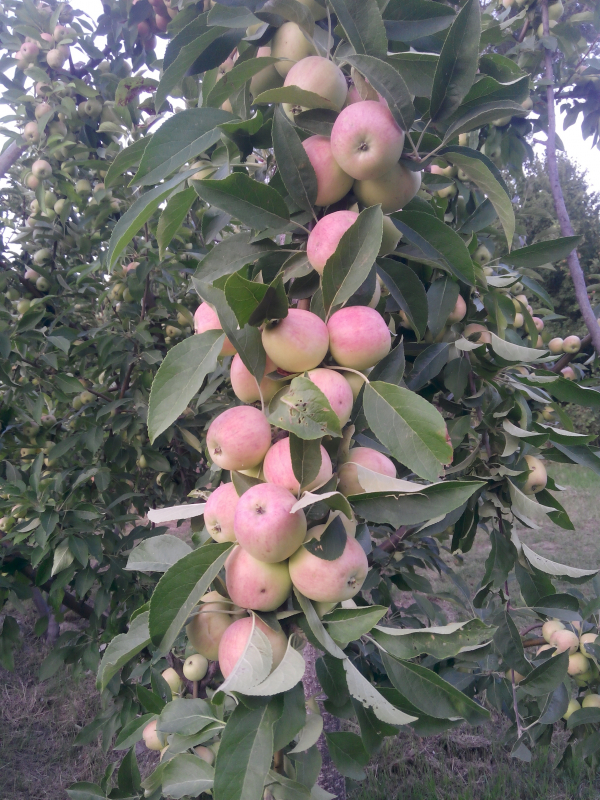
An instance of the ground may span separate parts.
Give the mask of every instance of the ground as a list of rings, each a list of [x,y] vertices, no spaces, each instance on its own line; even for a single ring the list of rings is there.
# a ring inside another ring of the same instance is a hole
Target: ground
[[[0,670],[0,800],[66,800],[65,788],[75,781],[99,781],[109,763],[119,757],[115,752],[103,753],[100,743],[76,748],[73,743],[78,732],[97,714],[99,702],[92,674],[75,678],[66,672],[40,685],[36,675],[48,648],[33,634],[34,614],[30,608],[17,615],[24,635],[24,645],[17,654],[14,674]],[[562,739],[558,736],[556,749],[537,751],[531,766],[511,760],[502,746],[504,722],[496,718],[487,726],[478,729],[464,728],[428,740],[410,733],[388,741],[369,768],[367,780],[351,793],[352,800],[528,800],[536,796],[549,800],[589,800],[600,797],[600,781],[592,781],[581,764],[570,774],[559,774],[551,769]],[[571,533],[551,524],[538,531],[520,532],[521,538],[538,553],[559,562],[585,568],[600,564],[600,539],[598,535],[597,506],[600,477],[578,467],[557,466],[551,471],[557,483],[570,489],[559,498],[572,517],[576,530]],[[462,565],[452,564],[472,591],[482,573],[489,548],[481,535]]]

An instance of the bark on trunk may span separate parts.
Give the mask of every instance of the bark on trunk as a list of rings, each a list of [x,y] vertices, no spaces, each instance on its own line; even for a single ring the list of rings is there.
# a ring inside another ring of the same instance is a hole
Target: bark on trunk
[[[556,213],[561,229],[562,236],[573,236],[574,233],[565,203],[558,172],[558,166],[556,150],[556,120],[553,65],[551,51],[545,50],[545,77],[548,82],[547,91],[548,134],[547,149],[547,160],[549,180]],[[600,356],[600,329],[588,297],[584,274],[579,261],[577,252],[574,248],[567,259],[571,276],[573,281],[577,300],[585,323],[590,334],[596,353]],[[548,0],[542,0],[542,18],[544,34],[548,36],[549,28]]]
[[[12,142],[0,156],[0,177],[4,176],[5,174],[13,165],[18,159],[25,148],[16,144],[15,142]]]
[[[330,758],[324,735],[321,735],[317,745],[322,757],[322,766],[318,781],[318,786],[334,795],[340,800],[346,800],[345,778],[339,773]],[[303,679],[304,693],[307,698],[323,693],[316,674],[316,660],[323,654],[307,642],[303,652],[306,665],[306,671]],[[324,721],[324,731],[330,733],[340,730],[340,719],[324,711],[321,702],[319,702]]]

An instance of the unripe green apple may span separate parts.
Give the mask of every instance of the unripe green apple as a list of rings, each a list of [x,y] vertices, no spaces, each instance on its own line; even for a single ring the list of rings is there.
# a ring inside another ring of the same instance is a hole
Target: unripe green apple
[[[288,21],[278,28],[271,42],[271,55],[278,58],[285,59],[275,64],[275,68],[280,75],[285,78],[295,62],[297,62],[309,56],[317,55],[316,49],[296,23]]]
[[[31,304],[30,300],[23,299],[18,302],[16,307],[19,314],[23,314],[27,312],[30,308]]]
[[[586,633],[580,636],[580,651],[589,658],[589,655],[585,648],[585,644],[591,644],[595,642],[599,634],[591,633]]]
[[[542,416],[544,420],[549,421],[553,421],[555,418],[555,412],[552,406],[547,405],[543,408],[542,412]]]
[[[383,229],[382,242],[378,254],[380,256],[385,256],[395,251],[402,236],[401,233],[389,216],[383,216]]]
[[[524,317],[522,313],[516,313],[515,315],[514,322],[514,326],[515,328],[519,328],[523,327],[524,323]]]
[[[180,677],[176,671],[170,667],[162,672],[162,677],[167,683],[171,689],[173,695],[177,694],[181,691],[182,687],[182,682]]]
[[[401,209],[417,194],[421,185],[421,172],[408,169],[401,161],[392,166],[386,174],[377,179],[355,181],[353,188],[354,193],[362,206],[367,207],[372,205],[381,204],[383,213],[390,214]]]
[[[41,276],[36,280],[36,287],[39,291],[43,292],[47,292],[50,288],[50,283],[45,277]]]
[[[176,327],[171,325],[167,325],[165,329],[165,332],[168,337],[175,338],[179,337],[182,333],[180,329]]]
[[[545,466],[541,460],[531,455],[524,456],[530,473],[522,490],[524,494],[534,494],[544,489],[547,482],[547,474]]]
[[[89,181],[85,179],[80,179],[82,180],[77,181],[74,188],[76,193],[81,197],[88,197],[92,194],[92,189],[91,185]]]
[[[481,265],[485,264],[491,259],[492,255],[488,248],[484,245],[480,245],[476,250],[473,255],[473,260],[477,263]]]
[[[157,724],[157,720],[153,720],[144,727],[143,732],[143,739],[146,746],[149,750],[159,751],[162,750],[165,745],[162,735],[156,731]]]
[[[90,391],[86,390],[85,391],[81,393],[80,397],[82,404],[86,405],[94,401],[95,397]]]
[[[564,11],[563,1],[559,0],[553,3],[548,6],[548,13],[549,19],[555,21],[559,20],[562,15]]]
[[[42,159],[38,159],[33,163],[32,168],[32,174],[37,178],[41,180],[49,178],[52,174],[52,167],[47,161]]]
[[[61,45],[58,47],[50,50],[46,55],[46,59],[48,66],[54,69],[60,70],[69,56],[69,46]]]
[[[542,38],[544,34],[544,28],[543,23],[540,23],[538,27],[536,32],[538,38]],[[549,32],[550,34],[552,29],[559,23],[554,19],[550,18],[549,25]],[[550,10],[551,6],[548,8],[550,12]],[[561,5],[562,7],[562,2]]]
[[[563,342],[563,353],[574,354],[578,353],[581,347],[581,339],[577,335],[572,335],[565,338]]]
[[[250,84],[250,92],[253,98],[270,89],[279,87],[283,85],[283,79],[276,69],[274,65],[269,65],[252,77]],[[267,57],[271,55],[271,46],[264,46],[257,49],[256,58]]]
[[[79,395],[77,395],[72,401],[72,406],[75,411],[78,411],[82,408],[83,404]]]
[[[568,720],[573,713],[582,707],[576,699],[571,699],[569,702],[568,707],[566,711],[563,716],[563,720]]]
[[[202,654],[193,654],[187,658],[183,665],[183,674],[186,679],[192,681],[200,681],[206,676],[208,669],[208,661]]]
[[[40,141],[40,135],[37,122],[31,121],[25,125],[23,132],[23,138],[30,144],[34,144]]]
[[[39,184],[39,179],[30,171],[25,178],[25,183],[28,188],[32,190],[36,190]]]

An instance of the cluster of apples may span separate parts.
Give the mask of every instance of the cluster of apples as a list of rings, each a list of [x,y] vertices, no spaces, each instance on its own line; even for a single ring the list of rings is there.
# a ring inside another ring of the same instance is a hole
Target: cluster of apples
[[[69,58],[70,52],[69,43],[75,40],[77,35],[73,29],[61,24],[57,24],[52,33],[40,32],[38,39],[27,35],[19,49],[14,54],[19,69],[26,70],[38,62],[38,57],[42,56],[49,67],[53,69],[60,70]]]
[[[542,635],[547,643],[538,649],[537,655],[545,651],[553,650],[552,655],[556,655],[565,651],[569,651],[568,673],[574,680],[578,687],[586,687],[600,677],[596,660],[586,649],[586,645],[596,642],[598,634],[591,632],[581,634],[581,623],[572,623],[572,629],[567,628],[560,620],[554,619],[546,621],[542,628]],[[582,707],[600,707],[600,695],[588,691],[581,701],[572,698],[563,718],[568,719],[574,712]]]
[[[171,0],[149,0],[154,12],[147,17],[148,18],[138,23],[137,28],[139,37],[145,50],[154,50],[157,44],[156,33],[158,32],[165,33],[169,22],[179,13],[179,9],[175,5],[175,1],[171,6]],[[136,5],[139,0],[134,0],[133,5]]]

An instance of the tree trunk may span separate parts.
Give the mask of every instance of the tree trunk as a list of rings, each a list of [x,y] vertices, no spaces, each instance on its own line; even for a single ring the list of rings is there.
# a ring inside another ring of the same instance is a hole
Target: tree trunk
[[[25,147],[18,145],[13,141],[0,156],[0,177],[4,176],[6,172],[10,169],[24,151]]]
[[[317,745],[322,757],[322,766],[318,781],[318,785],[326,791],[334,795],[340,800],[346,800],[345,778],[339,773],[330,758],[324,735],[321,735]],[[304,693],[307,698],[323,693],[316,674],[316,660],[323,654],[307,642],[303,652],[306,665],[306,671],[303,679]],[[340,730],[340,719],[324,711],[320,700],[319,705],[324,721],[324,731],[329,733]]]
[[[556,213],[561,229],[562,236],[573,236],[574,233],[565,203],[558,172],[558,166],[556,150],[556,121],[553,66],[551,51],[545,50],[545,76],[548,83],[546,92],[547,97],[548,131],[547,154],[548,175]],[[576,248],[570,254],[567,259],[571,276],[573,281],[577,300],[585,323],[589,331],[596,354],[600,356],[600,327],[594,313],[588,297],[584,274],[580,264]],[[548,0],[542,0],[542,16],[544,35],[548,35],[549,29]]]

